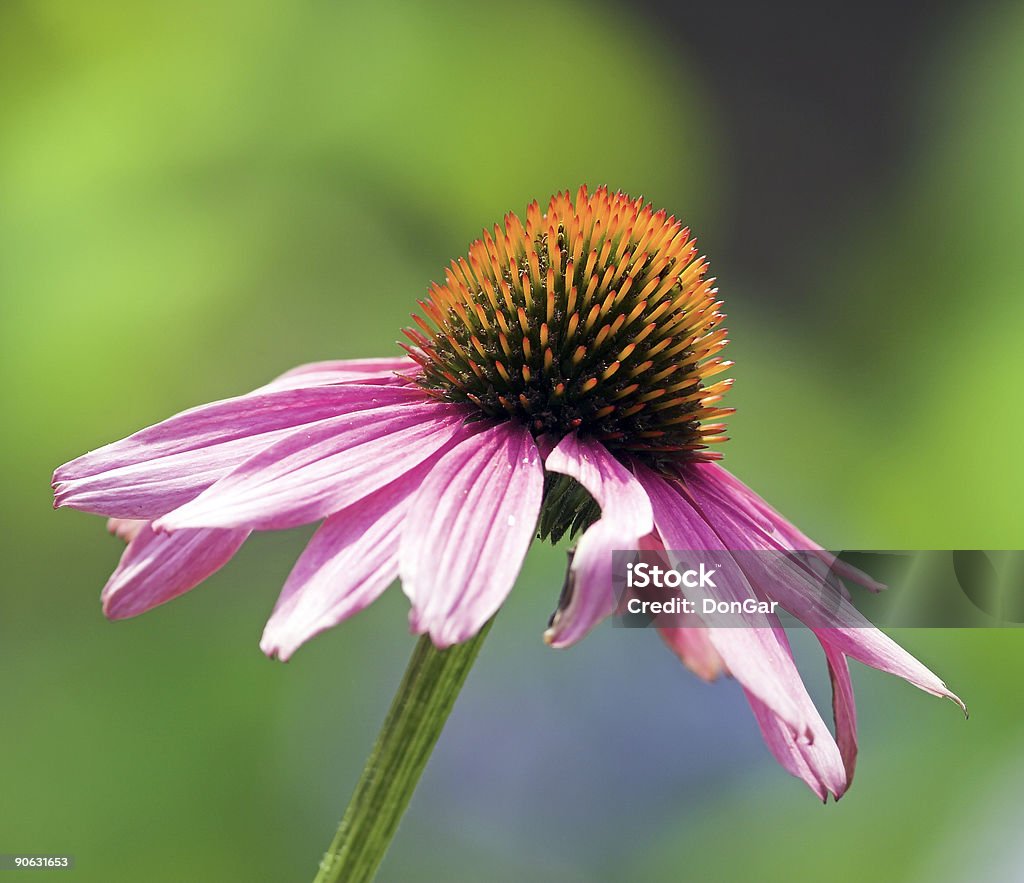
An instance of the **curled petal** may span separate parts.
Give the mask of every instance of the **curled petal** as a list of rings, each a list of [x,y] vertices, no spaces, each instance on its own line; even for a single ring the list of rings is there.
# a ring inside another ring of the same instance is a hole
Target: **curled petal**
[[[638,537],[627,532],[614,522],[602,518],[585,531],[570,559],[565,585],[558,606],[544,635],[544,641],[556,648],[567,647],[584,637],[591,629],[614,611],[616,604],[612,582],[612,552],[617,549],[629,549],[636,545]]]
[[[547,456],[545,464],[546,469],[568,475],[578,481],[594,498],[600,507],[603,521],[621,526],[625,535],[636,537],[645,536],[653,530],[653,514],[650,500],[643,486],[632,473],[615,458],[601,443],[591,439],[580,439],[574,432],[563,438]],[[617,548],[633,548],[635,542]]]
[[[547,642],[557,648],[566,647],[579,640],[614,610],[616,601],[612,584],[612,552],[617,549],[632,549],[653,530],[653,514],[650,500],[642,484],[598,441],[579,438],[574,433],[565,437],[548,454],[545,465],[548,470],[571,476],[592,495],[601,508],[601,519],[586,530],[571,559],[562,596],[544,637]]]

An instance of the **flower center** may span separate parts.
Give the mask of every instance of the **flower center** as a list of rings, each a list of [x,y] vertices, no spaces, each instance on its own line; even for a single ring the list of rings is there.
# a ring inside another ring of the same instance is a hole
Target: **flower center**
[[[451,262],[443,285],[433,284],[414,328],[405,330],[413,345],[405,347],[423,368],[420,385],[448,401],[473,403],[487,417],[519,420],[537,436],[548,434],[557,440],[573,431],[598,440],[612,450],[659,466],[666,460],[718,458],[707,446],[726,440],[719,419],[733,410],[716,407],[731,380],[706,385],[707,379],[732,365],[716,355],[727,343],[713,279],[706,279],[707,261],[698,255],[688,229],[664,211],[602,188],[591,194],[581,187],[574,202],[567,192],[553,196],[544,214],[536,201],[527,208],[525,225],[512,213],[470,246],[468,257]]]

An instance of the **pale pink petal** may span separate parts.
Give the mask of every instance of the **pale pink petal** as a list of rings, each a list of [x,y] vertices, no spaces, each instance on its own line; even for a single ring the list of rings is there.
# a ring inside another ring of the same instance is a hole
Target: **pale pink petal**
[[[963,703],[941,680],[915,658],[873,625],[841,593],[825,593],[821,578],[787,557],[750,555],[743,558],[749,576],[768,597],[779,602],[783,608],[812,628],[820,639],[846,655],[873,667],[898,675],[928,693],[950,698],[963,708]],[[778,550],[753,525],[743,509],[708,491],[707,482],[698,477],[687,476],[686,485],[699,507],[727,548],[737,550]]]
[[[846,773],[847,787],[851,784],[854,776],[858,749],[856,712],[853,688],[846,657],[823,640],[822,643],[829,669],[833,695],[833,711],[837,743],[842,756]]]
[[[616,603],[612,583],[612,551],[636,548],[639,540],[653,531],[653,515],[650,501],[641,483],[599,441],[580,439],[573,433],[562,439],[546,458],[545,466],[550,471],[569,475],[585,488],[601,507],[601,519],[586,530],[572,558],[566,580],[566,588],[544,638],[552,647],[567,647],[582,638],[596,625],[613,612]]]
[[[411,498],[429,471],[432,461],[428,461],[382,489],[326,519],[314,535],[293,568],[263,633],[261,647],[268,656],[286,660],[306,641],[360,611],[374,601],[398,577],[398,551],[402,528]]]
[[[285,390],[230,399],[192,409],[87,454],[58,468],[54,474],[55,506],[66,506],[118,518],[151,520],[182,505],[256,453],[293,433],[297,428],[338,416],[384,405],[421,401],[424,396],[419,391],[387,386],[351,385],[308,389]]]
[[[782,718],[799,738],[811,733],[811,723],[806,712],[809,701],[801,678],[789,653],[783,652],[766,614],[751,612],[740,614],[746,626],[710,629],[709,639],[735,678],[770,708],[774,714]],[[636,471],[651,500],[657,530],[666,550],[710,550],[727,557],[727,548],[685,496],[679,486],[638,463]],[[713,594],[698,588],[688,589],[686,594],[701,605],[704,597],[725,601],[744,601],[758,596],[737,567],[721,568]]]
[[[629,470],[624,466],[599,441],[578,438],[575,432],[563,438],[546,458],[545,469],[572,477],[589,492],[601,508],[601,520],[622,526],[629,533],[637,537],[649,534],[653,529],[653,515],[650,501],[644,487]],[[633,548],[635,543],[618,548]]]
[[[110,619],[123,619],[141,614],[193,588],[228,562],[243,543],[249,532],[245,530],[199,530],[183,531],[171,536],[154,533],[149,525],[143,525],[126,548],[118,566],[108,581],[101,595],[104,612]]]
[[[825,801],[830,791],[838,800],[848,788],[843,763],[833,737],[818,718],[813,741],[802,740],[795,737],[790,729],[771,709],[749,690],[744,690],[766,744],[777,761],[792,775],[803,780],[821,800]]]
[[[256,391],[257,393],[273,390],[308,387],[346,383],[371,382],[389,384],[401,384],[421,370],[419,365],[408,356],[388,358],[373,358],[349,360],[331,360],[304,364],[291,369]]]
[[[834,739],[805,690],[799,698],[802,710],[810,723],[809,739],[796,736],[762,700],[745,687],[746,693],[767,745],[777,759],[787,771],[806,782],[824,802],[829,792],[838,800],[849,787],[849,780],[843,757]],[[793,662],[792,651],[784,629],[777,616],[768,613],[767,618],[772,626],[772,631],[781,651]],[[713,629],[712,632],[732,632],[736,629]]]
[[[502,423],[464,441],[440,459],[415,496],[405,525],[400,552],[400,566],[403,588],[413,604],[410,620],[415,633],[429,633],[436,647],[444,647],[467,640],[498,610],[511,589],[535,531],[543,494],[544,475],[539,453],[529,431],[515,423]]]
[[[410,403],[350,413],[300,429],[252,457],[190,502],[154,522],[157,531],[196,527],[247,527],[253,529],[283,529],[319,520],[359,500],[405,473],[466,431],[463,425],[465,411],[457,406],[434,402]]]
[[[602,518],[585,531],[573,553],[566,577],[566,582],[558,606],[544,635],[544,640],[556,650],[567,647],[584,637],[590,630],[614,611],[616,603],[612,582],[613,550],[629,550],[635,547],[639,537],[616,523]]]

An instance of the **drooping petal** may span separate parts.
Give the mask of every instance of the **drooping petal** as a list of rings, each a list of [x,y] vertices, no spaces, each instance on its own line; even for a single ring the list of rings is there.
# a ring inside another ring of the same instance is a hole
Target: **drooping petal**
[[[316,532],[294,566],[263,633],[261,647],[267,655],[285,661],[306,641],[360,611],[373,602],[398,577],[398,553],[401,531],[411,499],[433,464],[428,461],[366,498],[327,518]]]
[[[826,642],[821,643],[826,656],[833,693],[833,710],[836,738],[846,771],[847,787],[851,784],[854,776],[858,749],[856,712],[853,688],[846,657]]]
[[[740,614],[745,626],[710,629],[708,637],[734,677],[788,725],[798,738],[810,736],[812,722],[806,713],[810,700],[790,654],[783,651],[766,614],[752,611]],[[635,466],[637,476],[647,491],[653,507],[656,528],[666,550],[710,550],[728,557],[728,546],[723,543],[675,483],[639,464]],[[705,597],[723,601],[744,601],[757,598],[757,594],[737,567],[721,568],[713,594],[696,587],[687,590],[687,596],[702,604]]]
[[[403,589],[412,602],[411,625],[414,632],[428,633],[439,648],[467,640],[497,611],[510,591],[534,534],[543,494],[543,467],[535,444],[528,430],[514,423],[502,423],[463,441],[438,461],[412,501],[400,546],[400,567]]]
[[[319,520],[365,497],[405,473],[467,430],[463,427],[464,411],[456,406],[431,401],[423,403],[410,402],[346,414],[299,429],[251,457],[190,502],[154,522],[157,531],[197,527],[247,527],[251,529],[283,529]]]
[[[811,628],[822,642],[869,666],[898,675],[926,692],[951,699],[964,708],[962,701],[931,671],[866,619],[840,592],[825,592],[821,578],[788,557],[750,555],[743,558],[749,577],[772,599]],[[778,547],[763,537],[741,507],[718,495],[708,492],[706,478],[691,475],[686,478],[687,488],[725,546],[735,550],[778,551]]]
[[[568,647],[582,638],[594,627],[614,611],[616,603],[612,581],[613,551],[617,549],[629,549],[635,547],[638,537],[615,522],[602,518],[585,531],[572,555],[566,578],[566,585],[559,600],[559,604],[544,635],[545,642],[557,649]]]
[[[566,588],[544,637],[551,646],[559,648],[567,647],[582,638],[596,625],[613,612],[616,603],[612,582],[612,551],[636,548],[641,538],[653,531],[653,514],[647,493],[637,478],[599,442],[589,439],[580,439],[573,433],[562,439],[546,458],[545,466],[548,470],[571,476],[590,493],[601,507],[601,519],[585,531],[572,558],[566,580]]]
[[[700,482],[707,492],[742,508],[755,526],[782,549],[812,552],[836,575],[856,583],[874,592],[883,591],[886,587],[865,573],[832,554],[808,537],[745,484],[716,462],[687,465],[684,471],[684,479]]]
[[[385,384],[400,384],[404,382],[402,378],[416,374],[420,369],[417,363],[407,356],[390,358],[373,358],[350,360],[331,360],[304,364],[291,369],[260,388],[256,392],[347,383],[371,382]]]
[[[650,533],[653,529],[653,514],[650,501],[644,487],[630,471],[623,465],[598,440],[578,438],[575,432],[563,438],[546,458],[545,469],[571,476],[594,497],[601,509],[601,520],[622,526],[627,532],[639,537]]]
[[[788,726],[764,703],[750,691],[745,689],[745,694],[754,714],[766,744],[777,761],[792,775],[803,780],[823,802],[831,792],[838,800],[848,788],[842,759],[833,737],[818,716],[814,729],[813,741],[797,739]]]
[[[352,385],[306,389],[290,389],[234,398],[191,409],[82,456],[58,468],[54,474],[55,506],[66,506],[118,518],[151,520],[185,503],[247,459],[301,428],[340,415],[400,402],[417,402],[423,398],[420,392],[392,386]]]
[[[118,566],[106,584],[101,595],[104,613],[111,619],[121,619],[139,615],[192,589],[227,563],[241,546],[249,534],[248,530],[198,530],[182,531],[171,536],[155,533],[149,524],[140,527],[124,552]]]
[[[781,765],[793,775],[803,780],[824,802],[829,792],[838,800],[849,787],[850,781],[841,751],[806,691],[799,698],[802,710],[810,723],[809,739],[796,736],[762,700],[745,687],[746,694],[767,745]],[[793,662],[792,651],[786,634],[778,617],[773,614],[766,614],[781,651]],[[732,632],[736,629],[713,629],[712,632]]]

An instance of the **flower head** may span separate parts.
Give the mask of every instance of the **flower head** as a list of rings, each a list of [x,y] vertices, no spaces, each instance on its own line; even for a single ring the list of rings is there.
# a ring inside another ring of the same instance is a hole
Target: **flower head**
[[[402,358],[313,363],[294,369],[251,393],[191,409],[62,465],[54,474],[55,504],[102,514],[128,546],[101,596],[110,618],[132,617],[189,590],[229,561],[251,532],[321,522],[289,576],[261,640],[266,654],[287,660],[303,642],[368,606],[398,577],[411,603],[410,626],[443,647],[472,637],[506,600],[532,539],[581,534],[545,640],[556,648],[573,644],[613,611],[612,549],[809,550],[831,569],[844,568],[718,464],[710,446],[724,440],[720,400],[730,382],[708,380],[731,365],[718,355],[726,340],[713,281],[685,226],[637,199],[581,188],[573,201],[567,193],[528,208],[525,225],[513,214],[482,236],[430,291]],[[843,794],[853,776],[857,732],[847,657],[896,674],[932,694],[957,698],[931,672],[841,600],[840,609],[822,602],[811,567],[796,563],[787,571],[750,569],[718,590],[725,600],[772,598],[807,621],[824,648],[834,688],[835,737],[826,729],[804,686],[777,616],[751,612],[744,628],[670,628],[661,635],[687,666],[707,680],[728,672],[741,683],[774,756],[822,797]],[[842,574],[877,590],[865,575],[848,569]]]

